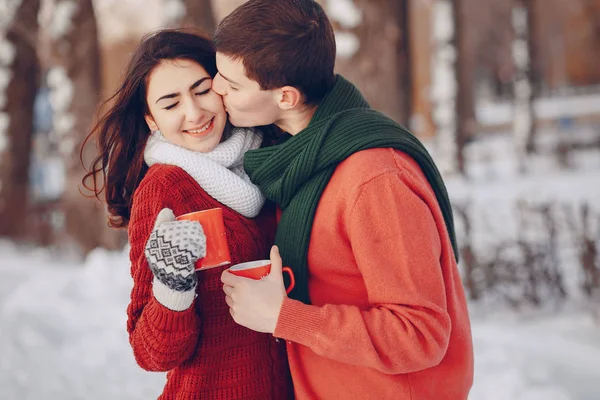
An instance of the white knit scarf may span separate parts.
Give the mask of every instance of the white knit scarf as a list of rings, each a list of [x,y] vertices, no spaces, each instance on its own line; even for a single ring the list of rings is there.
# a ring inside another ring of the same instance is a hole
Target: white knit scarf
[[[210,196],[246,217],[252,218],[258,215],[265,201],[265,197],[259,189],[250,180],[243,167],[243,158],[246,151],[259,148],[263,137],[256,130],[243,128],[232,128],[229,138],[219,144],[212,152],[203,153],[192,151],[168,142],[158,130],[150,134],[144,153],[144,160],[149,167],[155,164],[165,164],[177,166],[185,170]]]

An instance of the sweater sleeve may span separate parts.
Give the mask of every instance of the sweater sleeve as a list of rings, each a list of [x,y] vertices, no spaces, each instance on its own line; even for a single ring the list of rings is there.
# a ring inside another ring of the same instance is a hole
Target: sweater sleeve
[[[347,235],[358,267],[363,277],[369,305],[365,307],[349,305],[327,304],[320,306],[308,305],[288,298],[284,300],[274,335],[306,346],[319,355],[344,363],[373,368],[387,374],[398,374],[414,372],[437,365],[445,354],[450,337],[451,323],[446,307],[445,289],[440,261],[441,247],[440,236],[431,210],[423,199],[408,186],[400,172],[388,172],[363,184],[353,207],[345,219]]]
[[[153,180],[143,183],[135,194],[129,226],[131,273],[133,280],[133,288],[131,292],[131,301],[127,309],[128,317],[127,327],[131,346],[136,360],[140,367],[150,371],[167,371],[176,367],[191,357],[199,339],[199,321],[194,304],[182,311],[172,311],[157,301],[153,294],[153,275],[144,256],[144,248],[153,227],[156,217],[163,207],[173,208],[173,191],[168,191],[165,186]]]

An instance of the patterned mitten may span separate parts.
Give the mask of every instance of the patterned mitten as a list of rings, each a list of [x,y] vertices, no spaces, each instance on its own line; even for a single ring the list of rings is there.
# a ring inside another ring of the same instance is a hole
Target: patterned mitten
[[[194,300],[196,284],[195,262],[206,255],[206,239],[201,224],[195,221],[176,221],[173,212],[169,209],[162,209],[158,215],[152,232],[145,248],[145,256],[154,275],[153,292],[156,299],[167,308],[176,311],[183,311],[190,307]]]

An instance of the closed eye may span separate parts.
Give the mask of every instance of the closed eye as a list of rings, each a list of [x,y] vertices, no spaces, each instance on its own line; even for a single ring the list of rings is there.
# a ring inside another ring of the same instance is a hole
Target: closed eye
[[[211,89],[210,88],[201,92],[195,93],[196,96],[201,96],[209,93]]]
[[[175,106],[179,104],[179,102],[177,102],[173,104],[163,108],[166,110],[170,110],[175,107]]]

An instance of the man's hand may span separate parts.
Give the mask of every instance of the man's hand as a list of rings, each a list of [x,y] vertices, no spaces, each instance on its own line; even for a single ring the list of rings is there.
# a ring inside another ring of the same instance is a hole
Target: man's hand
[[[282,304],[286,295],[282,274],[282,261],[277,246],[273,246],[270,255],[272,265],[270,275],[260,280],[254,280],[234,275],[225,270],[222,274],[221,279],[224,284],[223,289],[226,295],[226,302],[230,308],[230,313],[236,323],[258,332],[273,333],[275,329]]]

